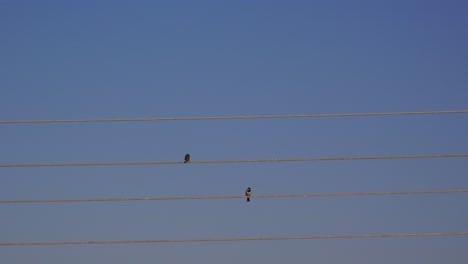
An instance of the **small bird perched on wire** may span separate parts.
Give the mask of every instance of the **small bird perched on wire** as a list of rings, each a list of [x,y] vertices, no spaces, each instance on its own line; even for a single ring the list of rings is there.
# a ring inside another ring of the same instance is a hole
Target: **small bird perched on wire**
[[[247,202],[250,202],[251,194],[251,189],[252,188],[248,187],[245,192],[245,196],[247,197]]]
[[[184,159],[184,163],[190,162],[190,154],[186,154]]]

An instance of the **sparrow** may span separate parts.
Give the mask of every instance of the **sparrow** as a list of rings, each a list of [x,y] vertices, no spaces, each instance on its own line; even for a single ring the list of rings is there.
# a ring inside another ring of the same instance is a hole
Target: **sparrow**
[[[245,192],[245,196],[247,197],[247,202],[250,202],[251,194],[251,189],[252,188],[248,187]]]

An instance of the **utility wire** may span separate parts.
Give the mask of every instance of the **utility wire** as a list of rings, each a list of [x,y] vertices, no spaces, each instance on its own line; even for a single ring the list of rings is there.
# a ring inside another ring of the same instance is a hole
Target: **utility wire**
[[[190,196],[168,197],[144,197],[122,198],[92,198],[70,199],[48,199],[26,200],[0,200],[0,203],[6,204],[19,203],[62,203],[85,202],[115,202],[138,201],[157,201],[180,200],[200,200],[223,199],[245,199],[245,196],[236,195],[238,196]],[[318,193],[296,194],[284,194],[262,195],[251,196],[252,199],[273,198],[286,198],[309,197],[320,197],[365,196],[394,195],[406,195],[435,194],[458,193],[468,193],[468,189],[461,189],[459,190],[431,190],[409,191],[378,192],[352,192],[330,193]]]
[[[285,162],[295,162],[318,161],[329,161],[352,160],[374,160],[397,159],[415,159],[438,158],[447,158],[468,157],[468,154],[430,154],[428,155],[411,155],[389,156],[369,156],[347,157],[333,157],[311,158],[293,158],[271,159],[256,159],[234,160],[199,160],[190,161],[190,163],[199,164],[234,163],[262,163]],[[184,164],[184,161],[149,161],[147,162],[110,162],[88,163],[54,163],[32,164],[0,164],[0,168],[15,167],[65,167],[88,166],[118,166],[141,165],[165,165]]]
[[[0,124],[4,124],[49,123],[90,123],[113,122],[132,122],[155,121],[165,121],[212,120],[244,119],[275,119],[298,118],[310,118],[333,117],[371,116],[380,116],[403,115],[426,115],[445,114],[468,113],[468,110],[442,110],[440,111],[424,111],[402,112],[378,112],[356,113],[347,113],[325,114],[302,114],[280,115],[261,115],[239,116],[218,116],[196,117],[172,117],[150,118],[114,118],[92,119],[70,119],[62,120],[58,119],[38,120],[0,120]]]
[[[188,239],[179,239],[165,240],[161,239],[155,240],[118,240],[96,241],[71,241],[49,242],[0,242],[0,246],[41,246],[64,245],[80,245],[87,244],[85,245],[108,244],[129,244],[166,243],[176,243],[199,242],[216,242],[239,241],[255,241],[288,240],[307,240],[330,239],[346,239],[369,238],[378,238],[401,237],[426,237],[433,236],[431,237],[440,236],[464,236],[468,235],[468,232],[440,232],[436,233],[411,233],[389,234],[375,234],[353,235],[327,235],[305,236],[292,236],[270,237],[253,237],[231,238],[210,238]]]

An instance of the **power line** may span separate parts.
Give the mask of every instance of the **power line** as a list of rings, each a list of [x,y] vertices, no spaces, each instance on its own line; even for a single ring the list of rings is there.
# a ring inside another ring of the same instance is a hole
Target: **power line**
[[[108,244],[132,244],[163,243],[182,243],[205,242],[216,242],[239,241],[261,241],[284,240],[307,240],[330,239],[346,239],[369,238],[378,238],[401,237],[426,237],[433,236],[431,237],[440,236],[463,236],[468,235],[468,232],[440,232],[436,233],[411,233],[389,234],[375,234],[353,235],[328,235],[306,236],[292,236],[270,237],[254,237],[232,238],[210,238],[188,239],[179,239],[165,240],[161,239],[155,240],[118,240],[96,241],[71,241],[49,242],[0,242],[0,246],[41,246],[64,245],[80,245],[87,244],[85,245]]]
[[[468,157],[468,154],[431,154],[427,155],[411,155],[389,156],[368,156],[346,157],[334,157],[312,158],[293,158],[271,159],[255,159],[233,160],[208,160],[190,161],[190,163],[199,164],[209,164],[232,163],[262,163],[285,162],[295,162],[318,161],[329,161],[352,160],[374,160],[397,159],[415,159],[438,158],[447,158]],[[184,164],[184,161],[149,161],[147,162],[110,162],[88,163],[54,163],[32,164],[0,164],[0,168],[13,167],[65,167],[88,166],[118,166],[141,165],[167,165]]]
[[[245,200],[245,196],[236,195],[238,196],[190,196],[168,197],[151,197],[117,198],[92,198],[70,199],[48,199],[26,200],[0,200],[0,203],[8,204],[15,203],[61,203],[84,202],[114,202],[137,201],[156,201],[179,200],[200,200],[223,199],[237,199],[241,198]],[[462,189],[460,190],[432,190],[410,191],[379,192],[352,192],[330,193],[319,193],[297,194],[284,194],[262,195],[251,196],[252,199],[273,198],[286,198],[309,197],[320,197],[365,196],[394,195],[406,195],[435,194],[458,193],[468,193],[468,189]]]
[[[114,122],[135,122],[158,121],[182,121],[215,120],[249,119],[275,119],[298,118],[312,118],[335,117],[369,116],[380,116],[403,115],[426,115],[445,114],[468,113],[468,110],[443,110],[439,111],[424,111],[402,112],[378,112],[356,113],[319,114],[302,114],[280,115],[261,115],[239,116],[224,116],[190,117],[172,117],[150,118],[114,118],[92,119],[67,119],[61,120],[57,119],[39,120],[0,120],[0,124],[4,124],[49,123],[91,123]]]

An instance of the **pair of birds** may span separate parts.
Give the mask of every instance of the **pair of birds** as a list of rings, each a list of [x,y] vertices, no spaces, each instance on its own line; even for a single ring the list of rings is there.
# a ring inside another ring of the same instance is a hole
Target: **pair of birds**
[[[252,188],[248,187],[245,192],[245,197],[246,195],[247,202],[250,202],[251,194],[251,189]],[[190,162],[190,154],[186,154],[184,158],[184,163],[186,163]]]

